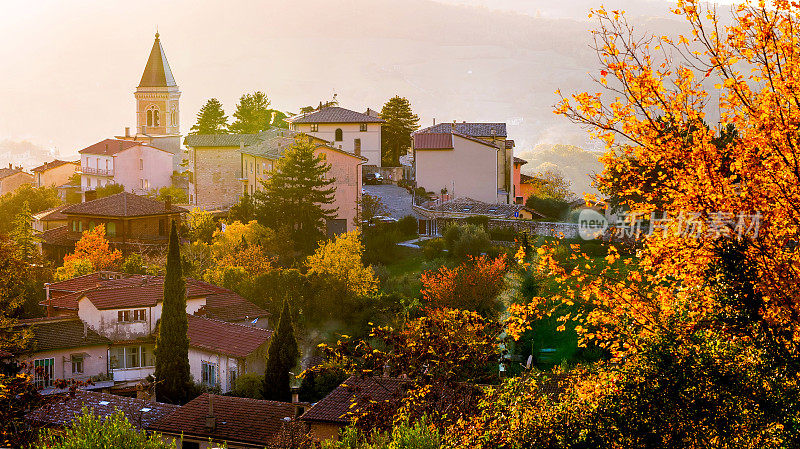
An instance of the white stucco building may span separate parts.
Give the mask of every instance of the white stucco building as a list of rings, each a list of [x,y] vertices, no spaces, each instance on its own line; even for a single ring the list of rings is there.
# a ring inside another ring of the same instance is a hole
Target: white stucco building
[[[330,142],[336,147],[353,154],[367,158],[365,165],[380,167],[382,151],[381,140],[381,127],[385,121],[377,116],[377,114],[370,110],[366,114],[339,107],[324,107],[318,110],[286,119],[292,130],[308,134]]]

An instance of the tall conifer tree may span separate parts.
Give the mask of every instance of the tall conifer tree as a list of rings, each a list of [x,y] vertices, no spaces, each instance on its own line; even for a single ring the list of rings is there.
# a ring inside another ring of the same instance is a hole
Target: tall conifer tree
[[[314,250],[318,241],[325,237],[326,219],[333,219],[338,208],[327,208],[334,200],[335,189],[332,185],[336,179],[326,177],[331,167],[325,160],[324,155],[314,155],[315,145],[309,141],[309,136],[300,135],[292,146],[285,151],[282,158],[277,161],[275,173],[264,183],[265,189],[254,194],[257,220],[264,225],[274,229],[286,228],[291,238],[296,250],[310,255]]]
[[[399,96],[395,96],[387,101],[381,111],[381,118],[386,121],[381,128],[382,150],[383,148],[382,161],[383,165],[388,166],[399,166],[399,157],[406,154],[411,145],[411,133],[419,128],[419,117],[413,114],[409,100]]]
[[[227,133],[227,117],[220,102],[215,98],[210,98],[197,114],[197,123],[191,127],[190,134],[194,135],[211,134],[223,134]]]
[[[299,354],[298,348],[294,333],[288,301],[285,301],[276,332],[273,335],[268,350],[263,390],[264,399],[285,402],[289,402],[291,398],[291,376],[290,371],[297,365]]]
[[[155,365],[156,389],[158,400],[172,403],[184,403],[188,397],[191,387],[190,372],[188,354],[188,320],[186,314],[186,297],[185,282],[182,272],[179,247],[179,241],[176,225],[173,221],[170,236],[164,284],[164,299],[159,331],[155,351],[156,361]]]

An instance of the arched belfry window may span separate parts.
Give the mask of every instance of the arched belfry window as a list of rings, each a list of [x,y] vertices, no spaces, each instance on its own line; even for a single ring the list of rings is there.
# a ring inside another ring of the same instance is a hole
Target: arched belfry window
[[[335,141],[342,141],[343,139],[343,132],[341,128],[337,128],[335,131]]]
[[[147,110],[147,127],[158,127],[160,122],[159,111],[156,105],[151,105]]]

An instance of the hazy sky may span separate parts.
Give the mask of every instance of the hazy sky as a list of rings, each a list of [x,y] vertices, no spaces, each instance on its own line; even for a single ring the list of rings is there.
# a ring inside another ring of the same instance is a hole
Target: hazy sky
[[[587,49],[590,23],[586,20],[586,10],[600,3],[593,0],[403,0],[284,0],[223,2],[143,0],[135,2],[102,0],[64,1],[47,0],[27,1],[2,0],[0,19],[0,62],[0,164],[21,163],[30,168],[36,161],[57,155],[63,158],[75,157],[79,149],[135,126],[133,92],[140,78],[158,26],[170,65],[181,90],[181,130],[185,134],[194,122],[195,115],[207,98],[218,97],[230,117],[241,93],[264,89],[276,108],[292,112],[330,97],[336,91],[342,106],[357,110],[376,109],[396,93],[409,98],[424,127],[434,120],[506,121],[519,150],[528,150],[538,143],[579,143],[586,139],[582,131],[552,114],[556,88],[568,91],[587,88],[588,75],[596,61]],[[647,22],[648,26],[674,28],[665,0],[609,0],[605,4],[658,20]]]

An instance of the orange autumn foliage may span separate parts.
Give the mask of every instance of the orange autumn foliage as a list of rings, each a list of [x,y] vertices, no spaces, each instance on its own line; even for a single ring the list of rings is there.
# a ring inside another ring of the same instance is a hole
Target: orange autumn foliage
[[[421,276],[423,300],[430,308],[448,308],[469,310],[477,312],[486,317],[497,317],[499,305],[496,299],[503,286],[504,276],[508,266],[504,258],[500,257],[491,259],[486,256],[470,257],[468,261],[452,269],[443,265],[438,271],[425,272]]]
[[[66,263],[71,261],[84,260],[88,260],[92,265],[95,270],[112,270],[117,268],[122,259],[122,253],[118,250],[111,250],[109,242],[105,237],[105,225],[98,225],[93,229],[84,231],[81,238],[76,244],[74,252],[65,256],[63,261]]]

